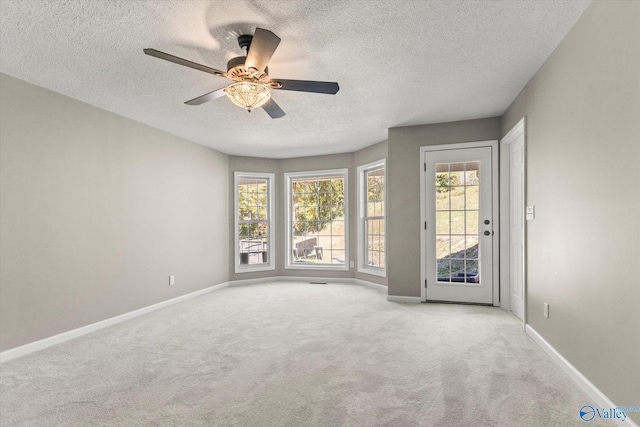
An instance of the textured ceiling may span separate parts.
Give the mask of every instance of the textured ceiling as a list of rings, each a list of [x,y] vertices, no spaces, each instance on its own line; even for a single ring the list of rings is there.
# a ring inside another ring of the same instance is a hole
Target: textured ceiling
[[[589,5],[589,0],[499,1],[352,0],[346,1],[291,0],[186,1],[178,0],[52,0],[48,1],[0,0],[1,28],[0,71],[24,80],[230,154],[280,158],[352,151],[385,140],[390,127],[500,116]],[[252,34],[257,26],[274,31],[282,40],[269,65],[269,76],[292,79],[338,81],[341,90],[336,95],[275,91],[273,97],[288,115],[280,119],[271,119],[261,108],[249,114],[224,98],[197,106],[186,106],[182,102],[227,85],[229,80],[143,55],[142,48],[153,48],[225,71],[227,60],[241,54],[236,35]]]

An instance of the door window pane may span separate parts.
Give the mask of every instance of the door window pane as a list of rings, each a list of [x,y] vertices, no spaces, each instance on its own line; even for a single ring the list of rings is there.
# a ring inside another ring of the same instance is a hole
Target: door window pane
[[[436,233],[440,235],[440,234],[449,235],[450,233],[450,211],[436,211]]]
[[[468,210],[465,212],[466,226],[466,233],[472,235],[478,235],[479,219],[479,215],[478,211],[474,210]]]
[[[451,234],[460,235],[465,235],[465,211],[451,211],[450,216]]]
[[[479,188],[480,183],[479,174],[480,162],[443,163],[436,164],[435,194],[436,218],[436,257],[437,279],[441,282],[479,283],[479,265],[480,261],[479,246]]]

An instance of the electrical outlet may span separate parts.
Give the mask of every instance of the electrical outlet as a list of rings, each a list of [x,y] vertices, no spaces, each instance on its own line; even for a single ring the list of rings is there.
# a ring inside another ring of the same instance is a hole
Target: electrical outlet
[[[174,275],[170,275],[169,278],[169,285],[174,285],[175,283],[175,277]]]
[[[355,264],[354,265],[354,261],[350,261],[350,268],[354,268]]]
[[[545,302],[544,303],[544,316],[545,318],[549,318],[549,304]]]

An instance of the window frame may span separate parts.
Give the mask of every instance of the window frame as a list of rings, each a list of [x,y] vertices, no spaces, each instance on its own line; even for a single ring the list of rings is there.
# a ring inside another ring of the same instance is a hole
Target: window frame
[[[313,171],[289,172],[284,174],[284,194],[285,222],[284,226],[285,234],[285,269],[302,270],[314,270],[349,271],[350,262],[349,253],[349,213],[348,168],[338,168],[340,169],[317,170]],[[292,219],[292,180],[302,178],[320,178],[328,176],[341,176],[344,180],[344,215],[345,251],[345,260],[344,265],[336,264],[322,264],[293,262],[292,231],[290,226]]]
[[[357,167],[357,184],[358,202],[357,206],[358,228],[357,232],[358,250],[358,263],[357,272],[383,277],[386,277],[387,243],[387,188],[386,159],[377,160]],[[367,181],[365,177],[369,171],[382,168],[384,171],[384,182],[383,186],[384,194],[384,218],[383,216],[385,234],[384,235],[384,245],[385,263],[384,267],[371,266],[366,263],[367,253],[367,249],[365,229],[366,212]]]
[[[251,272],[275,270],[276,261],[275,246],[274,221],[274,192],[275,174],[271,173],[245,172],[234,171],[234,270],[235,273],[244,273]],[[268,254],[267,258],[268,262],[260,264],[240,264],[240,248],[239,235],[240,221],[238,213],[239,206],[238,193],[238,185],[240,179],[266,179],[267,183],[267,221],[267,234],[268,238],[267,247]]]

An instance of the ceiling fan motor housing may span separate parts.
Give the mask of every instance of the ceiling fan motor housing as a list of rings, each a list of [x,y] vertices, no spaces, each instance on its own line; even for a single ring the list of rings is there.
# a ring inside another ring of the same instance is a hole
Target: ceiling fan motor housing
[[[240,35],[238,38],[238,43],[240,47],[245,53],[247,55],[253,38],[253,35]]]
[[[261,73],[257,73],[252,70],[250,70],[245,67],[245,63],[247,58],[246,56],[239,56],[229,60],[227,64],[227,76],[234,80],[241,82],[246,81],[266,84],[267,85],[272,88],[280,88],[281,86],[278,82],[272,81],[268,81],[268,67]]]

